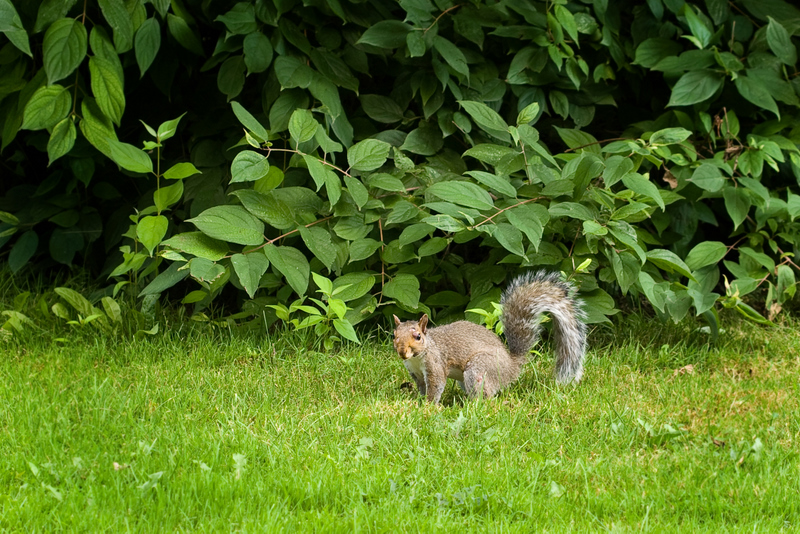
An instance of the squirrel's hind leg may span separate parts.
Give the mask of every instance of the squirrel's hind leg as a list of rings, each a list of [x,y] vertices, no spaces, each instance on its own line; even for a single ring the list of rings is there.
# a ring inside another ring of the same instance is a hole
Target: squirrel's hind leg
[[[464,390],[471,399],[482,398],[490,398],[496,395],[502,387],[495,373],[488,372],[479,366],[464,370]]]

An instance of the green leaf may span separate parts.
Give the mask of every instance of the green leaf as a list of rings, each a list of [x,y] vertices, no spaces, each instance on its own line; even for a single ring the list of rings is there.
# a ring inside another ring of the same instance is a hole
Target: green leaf
[[[800,195],[796,195],[788,191],[787,196],[787,208],[792,221],[800,217]]]
[[[200,232],[186,232],[174,236],[164,241],[162,245],[169,247],[178,251],[213,261],[218,261],[227,255],[229,250],[228,246],[225,242],[214,239]]]
[[[751,203],[750,199],[744,191],[740,188],[726,187],[723,191],[724,202],[726,209],[734,224],[734,229],[739,227],[740,224],[746,219]]]
[[[8,212],[0,211],[0,222],[5,223],[9,225],[16,226],[20,223],[19,219],[14,215]]]
[[[402,22],[395,20],[383,20],[374,24],[364,32],[356,44],[365,44],[387,49],[392,49],[402,47],[406,42],[406,34],[412,31],[412,27]]]
[[[371,187],[381,189],[385,191],[405,193],[406,187],[401,180],[391,175],[384,173],[376,173],[370,175],[366,178],[368,187]]]
[[[177,126],[182,118],[186,113],[184,113],[175,119],[170,120],[166,121],[159,126],[157,132],[157,136],[159,141],[164,141],[174,136],[177,130]]]
[[[345,174],[344,179],[348,191],[360,210],[369,200],[369,194],[367,188],[356,178],[346,175]]]
[[[506,216],[509,222],[526,235],[537,252],[542,238],[544,227],[550,219],[550,214],[546,208],[539,204],[523,204],[507,211]]]
[[[183,195],[184,189],[183,182],[177,182],[171,185],[157,189],[153,194],[154,203],[159,213],[180,201]]]
[[[551,90],[549,93],[548,98],[554,112],[561,116],[562,118],[566,119],[569,114],[569,99],[563,92],[556,90]]]
[[[225,274],[225,268],[223,266],[203,258],[195,258],[189,262],[189,270],[192,277],[201,282],[212,283],[221,277]]]
[[[246,36],[243,43],[244,59],[248,74],[264,72],[267,69],[272,61],[274,53],[272,45],[267,36],[260,32],[253,32]]]
[[[550,217],[560,217],[564,216],[585,221],[588,220],[594,220],[595,216],[591,212],[585,205],[573,202],[563,202],[561,203],[551,203],[549,210],[548,209]]]
[[[655,132],[650,136],[649,143],[651,145],[661,145],[678,144],[689,138],[692,134],[692,132],[683,128],[667,128]]]
[[[408,51],[410,57],[420,57],[424,56],[427,50],[425,35],[422,31],[411,31],[406,36],[406,44]]]
[[[533,102],[525,107],[518,113],[517,120],[517,126],[530,123],[538,117],[540,113],[540,106],[538,102]]]
[[[639,285],[646,296],[656,309],[663,313],[665,312],[666,298],[669,285],[667,282],[656,283],[650,274],[642,271],[638,276]]]
[[[629,189],[652,200],[664,211],[665,209],[665,204],[659,192],[659,190],[648,178],[636,173],[629,173],[622,177],[623,184]]]
[[[582,151],[599,155],[601,154],[601,150],[600,145],[595,137],[588,133],[580,130],[561,128],[554,126],[558,134],[567,146],[572,149],[578,151]]]
[[[353,169],[361,171],[369,171],[374,170],[380,167],[385,163],[391,146],[386,142],[375,139],[367,139],[354,145],[348,150],[347,157],[349,165]]]
[[[330,270],[337,258],[337,250],[331,241],[331,234],[325,229],[318,226],[305,227],[301,225],[299,232],[304,242],[310,251]]]
[[[740,75],[733,81],[739,93],[746,99],[760,108],[766,109],[774,113],[780,120],[780,114],[776,103],[765,86],[758,79],[742,75]]]
[[[722,174],[721,170],[715,165],[708,163],[704,163],[695,169],[689,181],[690,181],[700,188],[710,192],[719,192],[725,185],[727,180]]]
[[[232,101],[231,104],[232,109],[239,122],[261,139],[265,141],[270,137],[268,132],[255,117],[240,104],[236,101]]]
[[[427,192],[432,194],[446,201],[460,205],[475,208],[481,210],[493,209],[494,205],[493,201],[488,192],[477,185],[470,182],[462,181],[446,181],[435,183],[427,188]]]
[[[555,5],[554,8],[555,17],[561,26],[568,34],[575,44],[579,47],[578,36],[578,28],[573,14],[566,8],[562,5]]]
[[[434,49],[440,54],[450,67],[458,73],[468,78],[469,76],[469,68],[467,64],[466,58],[463,53],[457,46],[447,39],[437,35],[433,41]]]
[[[501,194],[512,198],[516,198],[517,192],[513,185],[508,180],[487,172],[481,171],[468,171],[466,174],[474,178],[481,183],[489,187],[495,191]]]
[[[123,1],[124,0],[99,0],[98,2],[105,19],[113,30],[114,45],[120,54],[131,49],[133,42],[133,21]]]
[[[382,292],[385,297],[396,300],[402,306],[412,309],[416,309],[419,305],[420,294],[419,281],[414,275],[408,274],[399,274],[385,285]]]
[[[186,21],[182,18],[168,12],[167,17],[168,28],[173,37],[177,40],[179,44],[188,50],[200,56],[204,56],[204,52],[199,39],[192,31]]]
[[[313,138],[320,125],[314,118],[311,111],[306,109],[296,109],[292,114],[289,121],[289,130],[292,140],[298,145]]]
[[[271,263],[286,279],[289,284],[298,295],[304,295],[308,287],[310,268],[307,260],[303,253],[292,247],[285,246],[277,247],[271,244],[267,244],[264,249],[265,254]]]
[[[356,343],[360,344],[360,342],[352,324],[348,320],[338,318],[333,320],[333,325],[337,332],[345,338]]]
[[[248,254],[236,254],[231,257],[231,262],[240,282],[251,299],[254,298],[255,293],[258,288],[261,278],[269,266],[269,261],[264,253],[260,251],[256,251]]]
[[[372,119],[378,122],[389,124],[401,121],[403,118],[403,111],[395,100],[382,95],[364,94],[359,97],[365,113]]]
[[[708,46],[713,36],[713,33],[711,29],[704,20],[700,19],[691,6],[687,5],[684,10],[684,15],[691,31],[693,36],[696,38],[695,44],[697,44],[699,48],[703,49]]]
[[[297,58],[289,56],[279,56],[275,61],[273,69],[281,85],[281,87],[285,89],[298,87],[303,88],[308,88],[311,84],[315,77],[315,73],[312,68]]]
[[[48,167],[56,160],[70,151],[74,145],[76,138],[76,128],[72,118],[67,117],[54,126],[47,145],[47,151],[49,159]]]
[[[230,101],[241,93],[245,82],[246,68],[243,55],[235,55],[225,60],[218,70],[217,85],[220,91],[227,96],[227,100]]]
[[[101,112],[94,99],[88,98],[84,98],[81,104],[82,116],[79,124],[81,131],[88,141],[102,153],[111,158],[111,150],[108,141],[117,139],[116,133],[110,120]]]
[[[415,154],[431,156],[437,153],[443,147],[443,139],[441,129],[434,127],[430,127],[428,122],[421,122],[419,127],[409,132],[400,148],[400,150]]]
[[[93,57],[89,59],[89,68],[91,79],[91,87],[97,103],[103,113],[115,123],[119,126],[125,108],[124,81],[118,77],[115,67],[109,62],[99,57]]]
[[[289,204],[276,197],[272,191],[265,193],[257,191],[245,189],[241,189],[232,193],[237,196],[247,210],[251,213],[275,228],[282,229],[288,229],[295,227],[295,220],[293,211]]]
[[[354,241],[350,246],[350,262],[364,260],[372,256],[381,246],[381,242],[378,241],[371,238],[364,238]]]
[[[372,274],[364,272],[351,272],[338,277],[333,281],[333,289],[332,294],[344,302],[349,302],[360,298],[368,293],[374,287],[376,280]]]
[[[641,268],[641,264],[634,255],[629,252],[625,251],[618,253],[614,250],[611,250],[611,265],[623,295],[627,293],[628,289],[638,280]]]
[[[258,26],[255,15],[255,9],[253,5],[242,2],[235,4],[233,9],[222,15],[216,16],[215,21],[224,23],[229,33],[235,35],[245,35],[255,31]]]
[[[8,265],[14,275],[32,258],[38,248],[39,238],[35,231],[29,230],[21,235],[17,240],[9,253],[8,260]]]
[[[70,92],[60,85],[42,86],[35,91],[25,106],[23,122],[21,128],[33,130],[50,129],[66,118],[70,111],[72,104],[72,98]]]
[[[153,165],[149,155],[137,148],[129,144],[117,141],[113,139],[107,139],[106,141],[110,153],[109,157],[121,167],[132,172],[143,173],[149,173],[153,172]]]
[[[621,180],[624,176],[633,171],[634,165],[630,158],[617,155],[615,155],[608,158],[605,162],[605,169],[603,175],[604,182],[607,188],[609,188]]]
[[[690,268],[676,254],[668,250],[662,249],[654,249],[646,252],[647,260],[666,272],[676,272],[694,281]]]
[[[93,314],[94,312],[94,308],[88,300],[75,290],[63,287],[58,287],[53,291],[62,298],[80,314],[85,318]]]
[[[522,232],[509,223],[498,223],[495,227],[491,235],[507,250],[518,256],[525,257],[525,250],[522,244]]]
[[[405,227],[401,233],[398,239],[400,247],[403,247],[409,244],[414,243],[430,235],[435,229],[434,227],[425,223],[417,223]]]
[[[766,33],[767,43],[774,54],[785,64],[789,66],[794,66],[797,61],[797,51],[795,46],[792,42],[790,34],[783,25],[771,17],[767,17],[769,22]]]
[[[174,286],[179,282],[187,277],[191,273],[186,269],[180,269],[185,264],[176,262],[170,265],[167,269],[160,273],[142,290],[138,296],[140,298],[149,295],[157,295]],[[110,318],[114,319],[109,313]],[[104,299],[104,307],[106,302]]]
[[[755,251],[749,247],[739,247],[739,253],[749,257],[755,261],[762,266],[766,268],[769,273],[773,273],[775,270],[775,264],[774,260],[765,254],[760,252]]]
[[[690,71],[683,75],[677,82],[673,88],[670,100],[667,106],[685,106],[705,101],[712,97],[721,87],[723,83],[723,76],[711,70],[701,69]]]
[[[728,251],[727,246],[720,242],[716,241],[706,241],[698,244],[690,251],[686,257],[686,264],[692,271],[696,271],[704,267],[717,264],[724,258]]]
[[[221,205],[212,207],[204,211],[196,217],[186,221],[192,223],[202,232],[212,238],[242,245],[261,245],[264,240],[264,224],[257,218],[244,208],[240,206]]]
[[[0,0],[0,28],[0,32],[4,33],[6,36],[19,50],[32,57],[27,32],[25,31],[20,18],[14,6],[10,0]],[[54,18],[65,16],[66,12],[57,14]]]
[[[48,84],[52,84],[71,74],[80,64],[86,56],[88,45],[88,38],[86,28],[77,20],[66,18],[55,21],[47,30],[43,42],[44,67],[48,80]]]
[[[481,129],[503,141],[510,142],[510,136],[508,132],[508,125],[499,114],[482,102],[459,100],[458,102]]]
[[[269,168],[269,163],[266,157],[256,152],[249,150],[244,150],[236,155],[231,165],[231,183],[250,182],[258,180],[267,175]]]
[[[684,48],[676,41],[662,37],[653,37],[641,42],[636,49],[635,56],[635,64],[640,65],[645,68],[650,69],[663,59],[670,56],[677,56]]]
[[[157,216],[147,216],[138,221],[136,228],[136,232],[137,238],[145,247],[152,257],[153,251],[161,242],[168,228],[168,221],[166,217],[159,215]]]
[[[136,32],[134,43],[135,54],[136,60],[140,70],[140,77],[143,77],[157,55],[161,44],[161,28],[159,22],[154,18],[149,18],[141,24]]]
[[[182,179],[199,174],[203,174],[192,163],[186,162],[182,162],[174,165],[163,173],[162,177],[166,179]]]

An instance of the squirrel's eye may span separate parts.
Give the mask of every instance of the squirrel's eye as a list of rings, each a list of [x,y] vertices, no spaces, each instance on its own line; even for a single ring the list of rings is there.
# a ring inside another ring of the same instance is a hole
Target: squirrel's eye
[[[421,334],[418,333],[414,335],[415,339],[418,341],[422,340],[421,339]]]

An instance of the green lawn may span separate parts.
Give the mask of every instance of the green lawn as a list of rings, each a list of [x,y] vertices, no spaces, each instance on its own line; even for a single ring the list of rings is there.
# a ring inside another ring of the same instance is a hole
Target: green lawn
[[[555,389],[548,344],[518,382],[493,401],[469,402],[449,383],[442,408],[426,405],[401,384],[409,379],[385,337],[333,355],[309,351],[295,334],[283,342],[218,332],[170,333],[135,341],[73,333],[63,341],[50,341],[48,335],[0,342],[0,530],[217,531],[433,532],[628,531],[780,532],[800,530],[800,339],[797,321],[770,329],[732,322],[719,349],[708,349],[690,326],[665,328],[649,320],[635,320],[614,335],[604,330],[592,332],[585,379],[578,388]]]

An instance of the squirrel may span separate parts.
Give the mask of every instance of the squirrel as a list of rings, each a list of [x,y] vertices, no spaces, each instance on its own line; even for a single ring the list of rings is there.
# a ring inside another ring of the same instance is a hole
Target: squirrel
[[[503,309],[501,318],[508,345],[508,349],[496,334],[483,326],[467,321],[459,321],[441,326],[428,328],[428,315],[424,315],[417,321],[402,322],[395,314],[394,347],[416,384],[420,394],[435,404],[439,403],[448,377],[455,379],[470,398],[491,397],[517,379],[531,349],[538,339],[540,330],[540,317],[543,312],[550,312],[553,320],[556,349],[556,379],[559,384],[577,383],[582,378],[586,336],[585,313],[581,310],[582,302],[575,297],[575,289],[570,283],[561,281],[558,274],[545,271],[524,273],[512,280],[502,295],[501,302]]]

